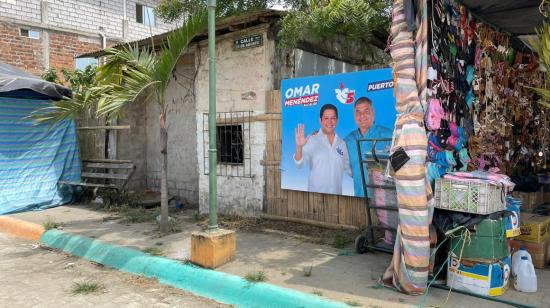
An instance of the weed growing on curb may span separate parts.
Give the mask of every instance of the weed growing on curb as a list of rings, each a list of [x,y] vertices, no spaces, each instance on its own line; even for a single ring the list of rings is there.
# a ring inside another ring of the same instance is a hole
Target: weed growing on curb
[[[318,290],[315,290],[311,293],[318,296],[323,296],[323,293],[322,292]]]
[[[168,233],[177,233],[182,231],[182,229],[178,222],[174,219],[175,220],[169,220],[168,227]]]
[[[144,249],[142,251],[151,255],[156,256],[164,256],[164,253],[159,249],[155,247],[151,248],[152,247]]]
[[[358,307],[362,306],[362,304],[358,302],[354,301],[346,301],[345,303],[349,306]]]
[[[99,291],[104,287],[100,284],[95,282],[78,282],[74,283],[72,288],[72,292],[74,295],[81,294],[89,294],[94,293]]]
[[[267,280],[267,277],[263,271],[260,271],[256,272],[251,272],[246,275],[245,278],[248,282],[252,283],[263,282]]]
[[[343,234],[340,231],[336,233],[334,237],[333,246],[335,248],[341,249],[345,247],[346,245],[346,239]]]
[[[154,220],[155,214],[142,208],[126,208],[122,210],[121,209],[121,214],[124,218],[124,222],[129,223],[138,223],[149,222]]]
[[[200,219],[200,214],[198,212],[194,212],[192,216],[192,220],[195,222],[199,221]]]
[[[57,229],[62,226],[62,224],[58,222],[56,222],[52,220],[48,219],[47,221],[42,224],[45,230]]]

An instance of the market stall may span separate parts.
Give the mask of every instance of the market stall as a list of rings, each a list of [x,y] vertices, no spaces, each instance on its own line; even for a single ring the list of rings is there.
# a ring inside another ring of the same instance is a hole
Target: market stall
[[[536,29],[543,25],[545,8],[540,1],[469,1],[429,0],[409,1],[395,0],[393,4],[391,53],[394,65],[398,117],[392,151],[403,148],[411,159],[406,165],[392,174],[396,184],[399,220],[393,259],[382,281],[408,294],[424,294],[429,282],[445,275],[447,287],[486,296],[497,296],[505,293],[511,283],[517,291],[536,292],[536,278],[528,266],[545,267],[548,262],[548,237],[546,233],[550,218],[531,213],[544,201],[544,184],[547,158],[550,112],[540,104],[540,96],[533,89],[546,87],[544,68],[539,64],[538,55],[530,48],[526,35],[536,34]]]

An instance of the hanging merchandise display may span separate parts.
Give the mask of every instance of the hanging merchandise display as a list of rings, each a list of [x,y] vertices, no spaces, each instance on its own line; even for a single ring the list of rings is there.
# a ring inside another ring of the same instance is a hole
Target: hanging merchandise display
[[[433,181],[452,171],[481,170],[509,174],[534,174],[536,169],[543,167],[545,157],[540,155],[548,144],[545,123],[548,123],[548,112],[539,106],[537,94],[528,87],[542,87],[544,78],[535,55],[529,52],[517,51],[511,46],[510,37],[495,30],[488,25],[476,21],[465,7],[446,0],[433,0],[431,6],[429,40],[430,66],[428,70],[428,106],[426,114],[426,126],[429,130],[428,161],[427,167],[429,178]]]
[[[508,245],[509,238],[518,239],[522,201],[511,196],[516,184],[512,175],[533,175],[544,166],[547,141],[546,125],[549,113],[538,105],[539,96],[531,88],[543,87],[544,76],[539,67],[537,56],[526,47],[513,43],[513,38],[476,19],[467,8],[452,0],[433,0],[429,2],[427,97],[424,118],[428,141],[427,148],[426,174],[430,183],[435,189],[435,205],[438,209],[434,226],[451,241],[446,264],[437,264],[438,269],[448,268],[447,286],[453,288],[491,296],[502,295],[507,288],[510,260]],[[459,276],[473,269],[486,271],[492,280],[491,270],[504,278],[496,285],[481,285],[479,281]],[[476,222],[472,224],[453,224],[451,231],[446,225],[451,221],[457,222],[463,218]]]

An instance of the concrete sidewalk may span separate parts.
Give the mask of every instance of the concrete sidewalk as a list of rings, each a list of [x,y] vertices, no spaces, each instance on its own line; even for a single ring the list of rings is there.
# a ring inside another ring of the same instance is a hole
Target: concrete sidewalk
[[[421,296],[407,296],[390,290],[377,287],[376,280],[383,272],[390,260],[390,256],[383,253],[358,255],[353,252],[353,247],[341,250],[324,245],[308,243],[307,238],[298,239],[291,235],[281,231],[251,232],[237,230],[237,253],[236,260],[216,270],[243,277],[252,272],[263,271],[266,275],[269,283],[307,293],[313,293],[329,299],[363,307],[417,307],[425,299]],[[202,228],[192,219],[193,211],[183,211],[176,216],[182,231],[161,237],[156,233],[157,226],[153,223],[126,224],[114,215],[82,205],[71,205],[35,212],[29,212],[10,215],[12,217],[39,224],[49,221],[61,223],[64,231],[136,249],[156,248],[162,251],[166,257],[179,260],[185,260],[189,258],[191,232]],[[532,294],[519,293],[511,289],[501,298],[537,307],[550,307],[550,297],[542,296],[550,290],[550,271],[537,271],[539,282],[539,292]],[[506,307],[506,305],[496,303],[468,296],[452,293],[446,307]],[[443,304],[448,295],[445,290],[431,289],[425,300],[426,306]],[[311,276],[306,276],[303,269],[312,267]]]

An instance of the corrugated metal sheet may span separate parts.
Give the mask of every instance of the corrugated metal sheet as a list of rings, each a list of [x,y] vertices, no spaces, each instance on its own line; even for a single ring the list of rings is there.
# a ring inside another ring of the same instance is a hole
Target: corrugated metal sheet
[[[312,76],[327,75],[357,71],[362,69],[362,67],[326,57],[302,50],[298,49],[294,52],[295,60],[295,68],[294,77],[303,77]]]

